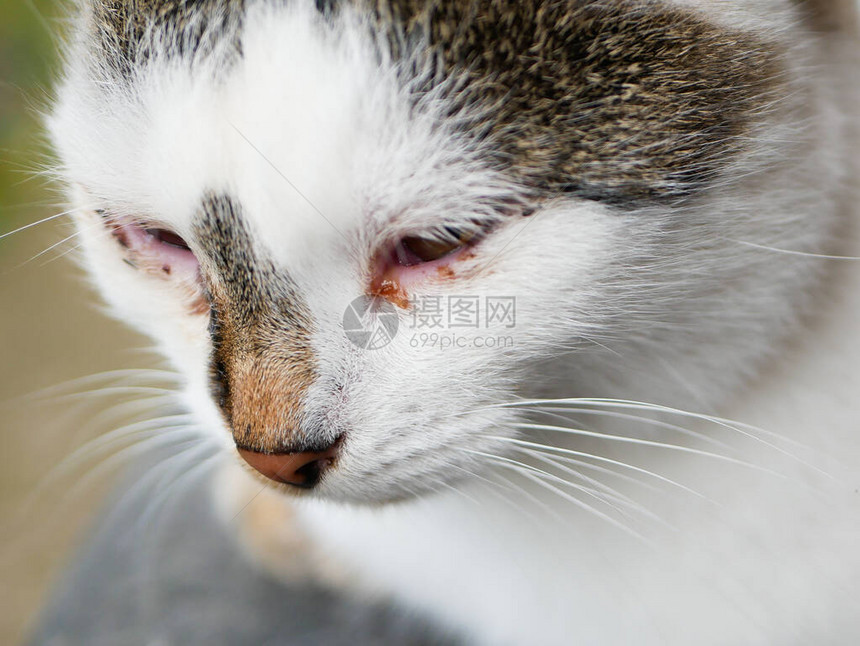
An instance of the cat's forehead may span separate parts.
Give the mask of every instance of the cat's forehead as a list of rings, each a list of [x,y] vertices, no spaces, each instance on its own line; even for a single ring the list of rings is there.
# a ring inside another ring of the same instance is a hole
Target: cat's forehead
[[[95,2],[87,22],[90,65],[74,74],[82,82],[68,84],[57,114],[79,136],[58,143],[76,178],[110,198],[121,196],[172,219],[190,217],[204,192],[230,190],[253,214],[279,212],[294,214],[289,223],[267,219],[267,226],[289,228],[294,238],[319,234],[318,213],[325,213],[335,230],[350,228],[358,218],[437,210],[478,208],[483,198],[505,200],[499,177],[538,200],[559,196],[600,200],[621,207],[688,197],[713,180],[746,145],[764,106],[772,104],[779,77],[778,53],[766,38],[706,18],[710,3],[493,1],[428,3],[415,0],[297,3],[149,0],[142,2]]]
[[[547,2],[511,0],[429,3],[406,0],[378,0],[371,10],[396,59],[413,57],[413,43],[422,43],[422,55],[432,60],[436,79],[457,79],[447,96],[456,112],[480,105],[465,127],[479,131],[488,143],[486,154],[507,173],[545,195],[563,194],[621,204],[687,194],[714,176],[722,158],[741,149],[740,141],[749,129],[751,112],[766,101],[778,70],[770,46],[748,34],[709,22],[702,16],[670,4],[654,2]]]

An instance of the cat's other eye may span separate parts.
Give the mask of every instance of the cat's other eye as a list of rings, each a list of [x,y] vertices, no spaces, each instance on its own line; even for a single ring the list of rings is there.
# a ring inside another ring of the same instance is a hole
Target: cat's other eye
[[[145,232],[152,237],[156,239],[159,243],[191,252],[190,249],[185,240],[175,233],[166,229],[150,228],[144,230]]]
[[[188,244],[180,235],[169,229],[128,219],[111,218],[109,224],[112,234],[126,251],[128,263],[134,267],[157,273],[163,276],[177,276],[192,279],[198,278],[198,261]]]
[[[476,242],[477,235],[472,232],[467,232],[451,227],[445,227],[445,237],[426,237],[414,235],[404,237],[398,241],[394,248],[394,258],[398,265],[407,267],[440,260],[457,252]]]

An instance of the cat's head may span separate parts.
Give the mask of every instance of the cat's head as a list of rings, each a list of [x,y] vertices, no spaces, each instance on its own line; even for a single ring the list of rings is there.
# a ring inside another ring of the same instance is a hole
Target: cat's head
[[[80,238],[95,279],[119,315],[153,337],[186,380],[189,400],[209,434],[240,452],[258,471],[294,490],[341,500],[377,502],[419,494],[477,474],[516,431],[516,411],[505,405],[524,395],[640,396],[668,401],[680,382],[715,404],[740,384],[791,322],[796,303],[813,279],[811,265],[757,252],[749,243],[818,251],[830,230],[830,206],[809,188],[826,185],[831,170],[810,86],[798,71],[804,45],[788,7],[744,11],[741,1],[717,14],[710,3],[493,1],[489,2],[347,2],[88,0],[76,22],[67,71],[50,124],[76,210]]]

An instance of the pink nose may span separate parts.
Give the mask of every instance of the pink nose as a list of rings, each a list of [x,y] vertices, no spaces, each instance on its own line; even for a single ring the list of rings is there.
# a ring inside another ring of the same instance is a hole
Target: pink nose
[[[339,442],[335,442],[325,450],[316,452],[265,453],[239,448],[238,452],[249,465],[266,477],[275,481],[303,488],[311,488],[316,485],[325,470],[331,466],[337,453]]]

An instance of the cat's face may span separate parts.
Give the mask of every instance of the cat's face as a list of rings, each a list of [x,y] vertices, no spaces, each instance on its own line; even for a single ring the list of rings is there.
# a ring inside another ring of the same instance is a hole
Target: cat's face
[[[444,2],[428,14],[415,2],[343,3],[258,2],[154,0],[135,4],[96,2],[84,12],[51,127],[76,205],[81,239],[95,278],[120,315],[152,336],[188,382],[189,401],[212,437],[240,448],[246,460],[286,489],[349,501],[380,502],[416,495],[472,476],[515,430],[516,412],[503,404],[529,393],[608,396],[652,387],[642,371],[625,387],[621,379],[659,356],[718,401],[784,326],[794,298],[776,279],[774,302],[761,307],[762,273],[737,240],[774,241],[773,234],[816,249],[829,218],[808,229],[774,216],[815,178],[801,168],[778,169],[786,146],[808,146],[791,98],[803,92],[782,59],[790,44],[744,26],[742,11],[731,25],[665,3]],[[801,285],[808,278],[779,263],[767,270]],[[663,393],[662,375],[653,374],[653,391]]]

